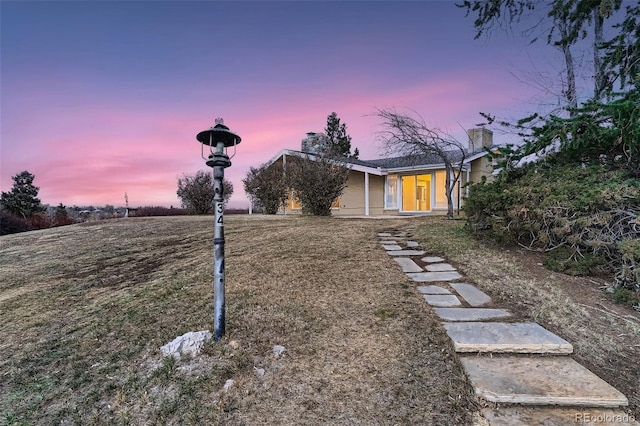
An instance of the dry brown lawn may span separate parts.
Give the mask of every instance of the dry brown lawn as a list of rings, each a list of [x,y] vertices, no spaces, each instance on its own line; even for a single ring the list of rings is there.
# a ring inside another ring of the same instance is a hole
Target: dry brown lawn
[[[415,286],[379,245],[378,231],[407,230],[430,254],[444,256],[474,283],[492,296],[495,305],[515,312],[515,320],[534,320],[574,344],[575,358],[624,393],[630,400],[629,412],[640,418],[640,313],[614,302],[599,289],[604,279],[571,277],[545,270],[541,254],[474,241],[465,233],[462,221],[447,221],[440,218],[411,218],[376,220],[298,217],[230,216],[226,218],[227,262],[227,336],[220,342],[208,344],[201,355],[176,361],[162,357],[159,347],[184,333],[212,328],[212,217],[134,218],[84,224],[0,237],[0,424],[176,424],[277,425],[285,424],[470,425],[479,408],[455,354],[434,313],[422,300]],[[287,347],[278,359],[271,353],[274,344]],[[228,378],[235,381],[228,391],[222,389]]]
[[[212,217],[134,218],[90,223],[1,237],[0,251],[0,424],[178,424],[278,425],[283,424],[443,425],[471,423],[476,407],[467,380],[434,313],[423,303],[413,284],[381,248],[376,232],[418,226],[424,219],[375,220],[297,217],[229,216],[226,223],[227,335],[221,342],[207,344],[201,356],[176,360],[161,357],[160,347],[181,334],[212,328]],[[277,359],[272,352],[273,345],[283,345],[287,351]],[[227,379],[235,380],[230,390],[222,390]]]

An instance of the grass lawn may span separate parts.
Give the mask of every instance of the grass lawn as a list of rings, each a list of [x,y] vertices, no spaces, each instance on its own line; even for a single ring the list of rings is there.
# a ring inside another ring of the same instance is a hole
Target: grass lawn
[[[374,220],[294,217],[230,216],[226,218],[226,261],[227,335],[222,341],[208,344],[200,356],[176,360],[161,357],[160,346],[189,331],[212,329],[212,217],[131,218],[90,223],[0,237],[0,424],[106,424],[227,424],[231,425],[328,424],[470,424],[477,407],[461,367],[435,314],[422,300],[414,285],[380,246],[377,231],[412,228],[419,237],[425,218]],[[273,345],[283,345],[287,350],[278,358],[272,352]],[[436,226],[453,226],[439,219],[430,219]],[[227,391],[222,388],[229,378],[235,382]]]

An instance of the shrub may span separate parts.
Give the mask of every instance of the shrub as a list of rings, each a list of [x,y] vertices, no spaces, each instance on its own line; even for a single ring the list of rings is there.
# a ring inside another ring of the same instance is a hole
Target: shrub
[[[181,201],[184,208],[193,214],[207,214],[213,209],[214,191],[214,181],[211,171],[199,170],[194,175],[185,174],[181,177],[179,177],[177,182],[178,186],[177,194]],[[223,178],[223,185],[222,189],[223,195],[223,205],[226,205],[233,192],[233,184],[228,180]]]
[[[321,216],[329,216],[331,212],[331,205],[342,193],[345,187],[349,172],[349,168],[327,157],[318,155],[314,158],[308,157],[304,158],[292,157],[286,167],[290,185],[294,192],[295,197],[300,200],[302,207],[302,213]]]
[[[283,168],[282,163],[275,163],[270,165],[264,164],[257,168],[251,167],[243,181],[245,193],[250,197],[255,206],[262,210],[267,214],[276,214],[283,205],[287,199],[288,189]]]
[[[577,251],[567,247],[561,247],[551,251],[543,262],[544,266],[553,271],[565,273],[569,275],[591,275],[601,271],[606,264],[605,259],[589,253],[581,254]]]
[[[640,237],[638,226],[640,207],[640,181],[631,177],[627,170],[612,170],[603,165],[557,164],[551,158],[544,162],[531,164],[500,176],[492,183],[482,182],[471,185],[469,195],[465,201],[464,210],[467,215],[469,228],[476,232],[483,232],[498,240],[515,242],[529,248],[550,251],[550,256],[546,263],[551,269],[576,274],[592,273],[605,267],[616,273],[615,286],[640,292],[639,271],[635,245],[626,240],[637,241]]]
[[[15,216],[6,211],[2,210],[0,212],[0,235],[6,235],[16,233],[30,231],[30,225],[28,220],[21,218]]]
[[[30,225],[31,230],[45,229],[51,227],[53,223],[51,219],[46,214],[42,213],[32,215],[28,220]]]
[[[186,215],[188,214],[187,210],[179,208],[169,208],[158,206],[145,206],[137,209],[136,214],[137,217],[158,216],[169,216]]]

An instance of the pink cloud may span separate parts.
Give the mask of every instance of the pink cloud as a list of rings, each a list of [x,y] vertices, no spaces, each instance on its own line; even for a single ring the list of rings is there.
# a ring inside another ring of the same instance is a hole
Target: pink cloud
[[[352,146],[360,149],[362,158],[378,157],[377,131],[381,128],[374,108],[410,108],[421,114],[428,122],[453,132],[460,131],[458,123],[467,129],[480,120],[478,112],[501,108],[512,103],[518,91],[506,85],[497,84],[490,91],[485,89],[495,78],[491,72],[479,72],[426,76],[422,81],[395,87],[386,87],[373,77],[352,75],[338,81],[327,90],[303,89],[274,95],[266,88],[256,90],[255,99],[238,99],[225,103],[222,99],[212,107],[209,103],[195,103],[185,108],[168,103],[146,108],[144,103],[135,102],[125,105],[120,101],[105,96],[97,103],[78,102],[53,108],[39,103],[38,110],[19,116],[3,129],[3,141],[13,141],[2,146],[2,191],[11,188],[10,176],[26,169],[36,174],[36,185],[40,185],[42,201],[53,204],[123,204],[124,191],[129,193],[131,202],[141,205],[150,204],[179,205],[175,192],[177,176],[207,168],[200,156],[200,144],[194,139],[197,133],[211,126],[216,115],[222,115],[229,126],[243,138],[231,168],[225,171],[236,187],[231,205],[247,205],[241,182],[249,167],[266,162],[284,148],[299,149],[301,140],[307,131],[323,131],[328,113],[336,110],[352,137]]]

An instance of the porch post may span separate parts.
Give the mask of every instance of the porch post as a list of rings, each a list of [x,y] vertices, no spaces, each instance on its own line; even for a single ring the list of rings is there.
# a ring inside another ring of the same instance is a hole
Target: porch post
[[[466,195],[468,198],[469,194],[469,190],[470,174],[471,169],[469,165],[469,167],[466,171],[466,184],[467,184],[465,188]]]
[[[283,174],[286,180],[286,155],[284,152],[282,156],[283,170]],[[283,205],[283,214],[286,215],[287,213],[287,202],[291,196],[290,194],[289,196]]]
[[[365,171],[364,176],[365,182],[364,180],[365,190],[365,216],[369,216],[370,213],[369,208],[369,202],[370,204],[369,197],[369,176],[368,172]]]

